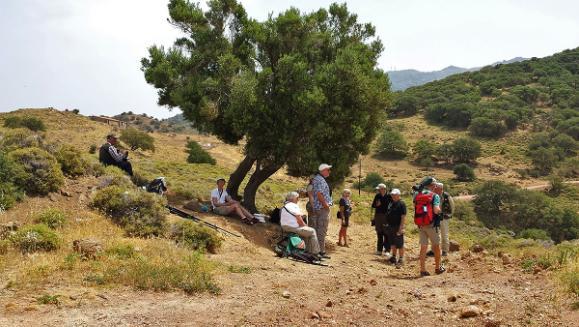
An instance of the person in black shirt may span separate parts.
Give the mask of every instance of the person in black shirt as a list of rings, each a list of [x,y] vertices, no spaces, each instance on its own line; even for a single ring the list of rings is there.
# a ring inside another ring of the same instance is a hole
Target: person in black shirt
[[[351,215],[352,210],[351,199],[350,201],[351,192],[348,188],[343,191],[342,197],[339,201],[339,210],[337,214],[337,218],[341,220],[341,227],[339,233],[339,241],[337,242],[338,246],[350,247],[348,245],[347,233],[347,229],[349,225],[349,219]],[[342,238],[345,241],[342,244]]]
[[[396,264],[397,269],[401,267],[403,263],[404,247],[404,233],[405,219],[407,211],[405,203],[401,200],[400,195],[401,193],[399,189],[394,189],[390,192],[392,200],[389,204],[387,212],[387,236],[391,246],[391,254],[390,263]],[[399,259],[396,261],[396,250],[398,250]]]
[[[376,195],[372,203],[372,208],[375,208],[375,212],[373,222],[377,235],[377,240],[376,255],[382,255],[383,250],[386,256],[389,256],[390,245],[386,233],[386,214],[388,206],[391,201],[391,198],[386,189],[386,185],[381,183],[377,187],[379,191]]]

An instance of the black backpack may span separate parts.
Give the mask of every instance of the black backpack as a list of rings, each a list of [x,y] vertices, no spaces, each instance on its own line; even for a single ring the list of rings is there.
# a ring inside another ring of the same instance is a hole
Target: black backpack
[[[152,181],[146,186],[146,190],[147,192],[156,193],[160,195],[163,195],[167,190],[167,185],[164,177],[158,177]]]
[[[276,224],[280,224],[281,214],[281,212],[279,208],[276,208],[271,212],[270,217],[270,222]]]

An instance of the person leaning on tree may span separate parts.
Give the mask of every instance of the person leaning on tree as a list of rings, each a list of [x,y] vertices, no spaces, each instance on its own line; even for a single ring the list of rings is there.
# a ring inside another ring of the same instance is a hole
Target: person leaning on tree
[[[331,258],[326,254],[325,247],[325,239],[327,232],[330,216],[330,207],[333,204],[329,186],[326,179],[330,174],[331,165],[330,165],[324,163],[319,166],[319,173],[314,178],[312,183],[313,185],[314,200],[313,207],[314,211],[315,227],[319,243],[321,257],[327,259]]]
[[[110,134],[106,136],[107,142],[100,147],[99,154],[99,161],[106,166],[112,165],[117,167],[126,172],[129,176],[133,176],[132,164],[128,160],[128,151],[122,152],[115,146],[118,144],[118,139],[115,134]]]

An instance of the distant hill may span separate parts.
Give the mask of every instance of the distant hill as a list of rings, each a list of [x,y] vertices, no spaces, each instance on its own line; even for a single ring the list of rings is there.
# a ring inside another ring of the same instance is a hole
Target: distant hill
[[[178,114],[170,118],[160,120],[152,116],[148,116],[147,114],[137,114],[130,111],[128,112],[124,112],[118,115],[113,118],[126,122],[134,127],[135,127],[148,132],[152,132],[154,131],[166,133],[196,133],[195,129],[191,127],[191,123],[186,120],[182,114]]]
[[[432,81],[439,80],[452,75],[470,71],[478,71],[483,67],[465,68],[454,66],[449,66],[439,71],[423,72],[412,69],[395,71],[389,71],[388,73],[392,86],[392,90],[397,91],[404,90],[410,87],[422,85]],[[527,60],[527,58],[517,57],[512,59],[494,63],[488,66],[495,66],[501,64],[508,64]]]

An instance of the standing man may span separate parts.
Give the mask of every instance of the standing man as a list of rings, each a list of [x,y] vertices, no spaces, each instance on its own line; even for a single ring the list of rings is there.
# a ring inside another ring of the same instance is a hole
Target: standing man
[[[444,191],[444,185],[441,183],[437,183],[436,188],[437,188],[436,193],[441,196],[441,215],[440,230],[441,236],[442,256],[444,257],[448,255],[449,249],[449,220],[452,216],[454,209],[454,201],[452,197],[448,192]]]
[[[99,161],[106,166],[111,165],[115,166],[126,172],[129,176],[133,176],[132,164],[128,160],[128,150],[123,153],[115,147],[118,142],[118,138],[113,134],[109,134],[106,138],[107,142],[100,147],[99,152]]]
[[[386,215],[389,205],[391,201],[391,196],[387,192],[385,184],[381,183],[377,186],[379,192],[376,194],[372,203],[372,208],[375,208],[375,212],[373,222],[376,231],[377,237],[376,255],[382,255],[384,250],[384,254],[388,257],[390,254],[390,244],[387,235],[386,227],[387,223],[386,219]]]
[[[329,186],[326,179],[330,174],[331,165],[330,165],[324,163],[319,166],[319,173],[314,178],[312,182],[314,197],[313,209],[314,209],[315,228],[319,243],[320,253],[320,257],[327,259],[331,258],[325,253],[325,239],[327,232],[330,216],[330,206],[333,205]]]
[[[392,200],[388,206],[387,217],[387,236],[391,246],[391,254],[390,263],[395,264],[398,269],[403,265],[404,247],[404,240],[405,222],[407,210],[404,202],[401,198],[401,193],[399,189],[394,189],[390,192]],[[398,250],[398,262],[396,259],[396,253]]]
[[[435,221],[435,215],[441,214],[441,203],[440,196],[434,192],[436,179],[430,177],[425,177],[420,184],[420,186],[414,194],[415,216],[415,222],[419,228],[420,250],[420,274],[422,277],[431,275],[425,268],[426,254],[428,247],[429,239],[434,253],[435,261],[435,274],[442,274],[445,270],[441,263],[440,238],[438,231],[438,227],[434,227]]]

